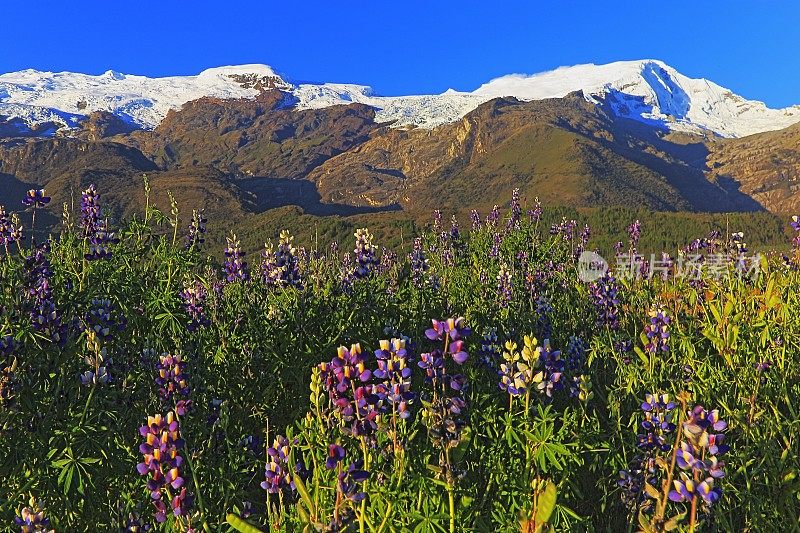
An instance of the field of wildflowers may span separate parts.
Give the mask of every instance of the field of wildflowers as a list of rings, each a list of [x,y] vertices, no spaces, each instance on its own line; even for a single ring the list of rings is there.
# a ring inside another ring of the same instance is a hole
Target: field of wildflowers
[[[183,218],[174,200],[169,214],[149,206],[143,216],[115,226],[105,217],[99,192],[92,186],[83,192],[79,213],[65,208],[59,234],[35,238],[36,212],[50,202],[44,191],[31,191],[19,206],[29,221],[0,207],[0,522],[10,531],[442,531],[764,531],[799,528],[800,332],[799,270],[800,222],[790,222],[798,237],[784,249],[762,256],[740,276],[745,236],[713,233],[678,250],[658,250],[661,270],[653,277],[636,249],[643,227],[635,221],[614,255],[629,258],[634,276],[610,271],[589,281],[579,277],[580,258],[591,249],[590,228],[571,219],[546,227],[538,201],[526,209],[516,194],[508,208],[472,216],[469,230],[435,212],[431,226],[399,253],[380,248],[366,228],[357,230],[354,242],[304,248],[285,230],[259,254],[247,254],[234,234],[223,251],[206,249],[206,220],[200,211]],[[677,266],[691,255],[698,275],[682,276]]]

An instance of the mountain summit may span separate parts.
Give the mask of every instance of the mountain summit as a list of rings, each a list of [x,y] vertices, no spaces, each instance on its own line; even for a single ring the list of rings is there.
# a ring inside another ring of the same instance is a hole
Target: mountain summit
[[[646,123],[664,130],[714,134],[723,137],[738,137],[785,128],[800,121],[800,106],[772,110],[761,102],[746,99],[708,80],[688,78],[663,62],[655,60],[637,60],[598,65],[590,64],[559,68],[552,71],[531,75],[512,74],[492,80],[471,92],[448,91],[440,95],[376,96],[368,86],[336,83],[292,84],[269,66],[257,64],[212,68],[193,76],[149,77],[123,74],[112,70],[97,76],[67,72],[57,73],[28,70],[0,75],[0,116],[21,130],[52,124],[51,132],[61,128],[73,128],[94,110],[112,113],[132,126],[147,129],[154,129],[171,109],[178,109],[188,102],[203,97],[226,99],[253,98],[264,90],[277,89],[288,93],[287,104],[302,109],[318,109],[334,105],[360,103],[376,108],[376,120],[399,126],[430,128],[457,121],[486,101],[499,97],[512,97],[527,101],[562,97],[579,90],[589,102],[607,107],[618,116]]]

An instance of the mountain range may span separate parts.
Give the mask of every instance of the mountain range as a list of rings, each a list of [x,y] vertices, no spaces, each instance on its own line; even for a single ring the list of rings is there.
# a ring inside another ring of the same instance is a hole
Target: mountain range
[[[399,212],[416,219],[436,208],[456,213],[507,201],[514,187],[549,204],[586,208],[618,206],[656,210],[709,212],[762,211],[785,214],[798,209],[800,161],[800,105],[778,110],[742,97],[710,81],[688,78],[659,60],[644,60],[568,67],[533,75],[515,74],[494,79],[470,92],[448,91],[439,95],[377,96],[368,86],[336,83],[295,83],[264,64],[213,68],[194,76],[151,78],[110,71],[98,76],[28,70],[0,75],[0,203],[14,203],[26,187],[46,187],[59,203],[70,201],[80,189],[93,182],[108,195],[109,204],[120,216],[142,209],[141,174],[147,174],[156,193],[170,190],[180,199],[230,222],[246,220],[255,225],[290,205],[312,216],[354,216]]]

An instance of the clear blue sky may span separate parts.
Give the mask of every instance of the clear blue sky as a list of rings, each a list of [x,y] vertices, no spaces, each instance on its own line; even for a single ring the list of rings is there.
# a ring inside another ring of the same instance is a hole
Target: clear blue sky
[[[647,58],[662,59],[690,77],[706,77],[748,98],[763,100],[772,107],[800,104],[800,4],[792,0],[753,2],[704,0],[617,1],[457,1],[349,0],[214,1],[140,0],[69,1],[3,0],[0,36],[0,72],[32,68],[57,71],[68,70],[99,74],[109,69],[153,76],[196,73],[208,67],[244,63],[267,63],[295,81],[351,82],[370,85],[380,94],[440,93],[450,87],[470,91],[484,82],[509,72],[533,73],[568,64]]]

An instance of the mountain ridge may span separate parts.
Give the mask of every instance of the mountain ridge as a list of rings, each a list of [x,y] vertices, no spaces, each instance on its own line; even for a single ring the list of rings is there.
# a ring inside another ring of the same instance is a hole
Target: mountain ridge
[[[194,76],[172,76],[157,78],[125,74],[110,70],[98,76],[66,72],[52,73],[32,69],[0,75],[0,127],[21,134],[53,134],[60,128],[64,132],[74,129],[92,112],[103,111],[111,113],[133,126],[143,129],[155,129],[171,110],[178,110],[188,102],[204,97],[229,99],[254,98],[262,91],[277,89],[288,94],[287,105],[300,109],[315,109],[358,103],[376,108],[376,121],[390,123],[395,127],[418,127],[428,129],[456,122],[485,102],[498,97],[513,97],[526,101],[563,97],[579,90],[590,103],[607,106],[618,116],[640,121],[658,129],[735,138],[782,129],[800,121],[800,105],[772,110],[760,101],[746,99],[708,80],[687,78],[661,60],[645,59],[599,65],[587,64],[564,67],[532,75],[511,74],[490,80],[471,92],[450,89],[438,95],[378,96],[369,86],[343,83],[294,83],[268,65],[254,64],[210,68]]]

